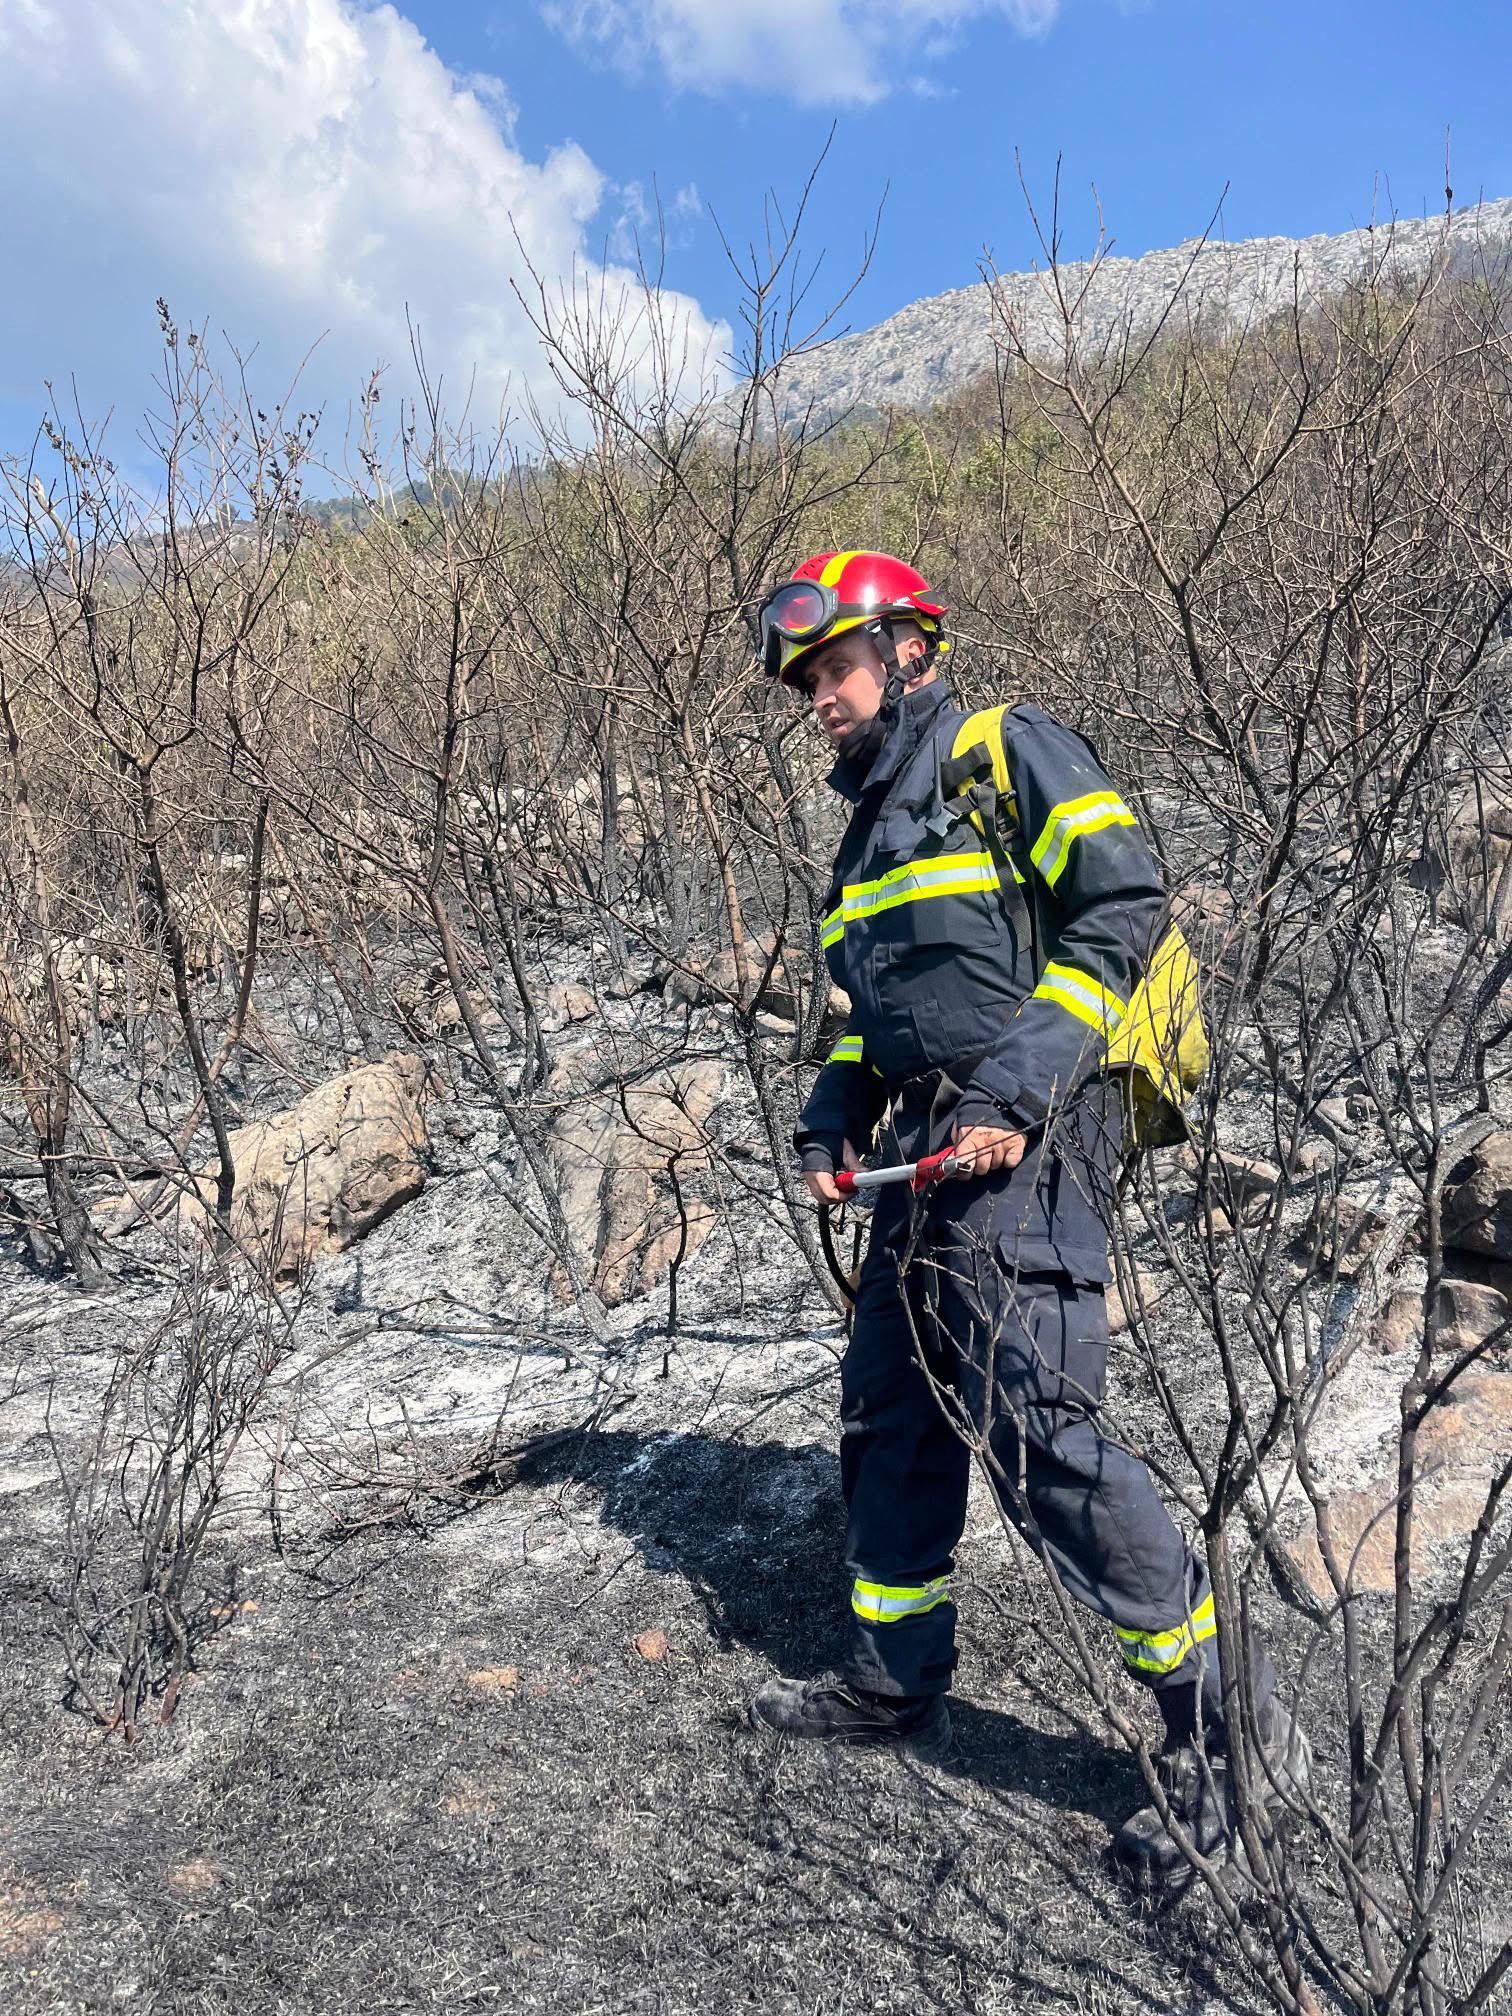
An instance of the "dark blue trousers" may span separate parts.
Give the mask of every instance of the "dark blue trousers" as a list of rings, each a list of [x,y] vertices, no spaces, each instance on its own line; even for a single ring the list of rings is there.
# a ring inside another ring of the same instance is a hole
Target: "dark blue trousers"
[[[1057,1268],[1021,1267],[995,1206],[1004,1185],[988,1182],[942,1184],[921,1207],[903,1190],[882,1193],[858,1290],[853,1333],[842,1367],[842,1478],[848,1513],[846,1563],[853,1579],[851,1631],[842,1677],[881,1696],[923,1695],[946,1690],[955,1662],[956,1609],[949,1588],[952,1559],[964,1522],[973,1436],[991,1452],[999,1499],[1020,1527],[1036,1526],[1066,1592],[1112,1625],[1129,1675],[1157,1690],[1173,1728],[1198,1714],[1209,1729],[1221,1725],[1221,1693],[1211,1599],[1205,1568],[1179,1534],[1143,1463],[1100,1430],[1108,1341],[1104,1288]],[[1260,1652],[1254,1677],[1262,1694],[1272,1684],[1269,1663]],[[1046,1601],[1046,1630],[1060,1629],[1053,1605]]]

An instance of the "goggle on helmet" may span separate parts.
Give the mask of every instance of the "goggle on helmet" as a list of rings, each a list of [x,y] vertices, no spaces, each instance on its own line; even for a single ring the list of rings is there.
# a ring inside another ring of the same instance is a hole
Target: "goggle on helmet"
[[[932,636],[946,607],[934,601],[926,579],[907,563],[883,552],[857,551],[814,555],[765,598],[757,613],[760,657],[767,675],[801,687],[801,663],[819,648],[850,630],[894,618],[914,620]]]

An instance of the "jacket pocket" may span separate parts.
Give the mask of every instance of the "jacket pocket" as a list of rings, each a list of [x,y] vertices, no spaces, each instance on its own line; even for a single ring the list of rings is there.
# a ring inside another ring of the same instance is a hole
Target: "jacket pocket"
[[[887,947],[894,958],[906,958],[918,951],[975,942],[990,928],[997,897],[995,866],[979,835],[964,819],[942,839],[926,834],[926,846],[877,875],[865,897],[879,944]]]

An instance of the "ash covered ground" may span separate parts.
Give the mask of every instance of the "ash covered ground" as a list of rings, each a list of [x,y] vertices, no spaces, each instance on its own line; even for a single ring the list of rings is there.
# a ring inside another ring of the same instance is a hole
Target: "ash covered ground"
[[[430,1113],[433,1169],[425,1194],[312,1274],[269,1404],[243,1448],[192,1589],[192,1669],[172,1718],[128,1744],[94,1726],[70,1690],[58,1629],[68,1554],[65,1478],[82,1462],[111,1372],[170,1294],[162,1253],[134,1248],[110,1292],[90,1298],[5,1259],[8,1334],[1,1536],[6,1656],[0,1671],[0,1965],[11,2010],[682,2012],[1237,2010],[1258,2007],[1216,1913],[1198,1897],[1158,1916],[1135,1907],[1103,1861],[1112,1829],[1144,1796],[1137,1768],[1054,1657],[1056,1614],[1033,1562],[978,1489],[957,1570],[963,1623],[953,1752],[944,1762],[778,1745],[744,1728],[743,1702],[768,1674],[818,1671],[838,1653],[844,1610],[836,1415],[843,1326],[774,1216],[753,1118],[734,1095],[718,1122],[734,1166],[750,1175],[680,1279],[677,1334],[667,1338],[667,1287],[609,1313],[595,1337],[549,1283],[546,1255],[514,1209],[525,1188],[517,1155],[489,1102],[456,1070]],[[1172,1308],[1153,1317],[1162,1368],[1199,1419],[1211,1365],[1187,1318]],[[1165,1430],[1142,1352],[1118,1343],[1110,1382],[1123,1431],[1159,1446]],[[717,1010],[680,1020],[641,996],[613,1006],[620,1036],[713,1042]],[[1330,1673],[1313,1657],[1305,1684],[1325,1776],[1344,1749]],[[1297,1665],[1310,1629],[1275,1598],[1264,1619],[1282,1668]],[[1363,1402],[1340,1416],[1340,1454],[1380,1416]],[[1477,1872],[1492,1912],[1505,1871]],[[274,1103],[271,1077],[248,1100]]]

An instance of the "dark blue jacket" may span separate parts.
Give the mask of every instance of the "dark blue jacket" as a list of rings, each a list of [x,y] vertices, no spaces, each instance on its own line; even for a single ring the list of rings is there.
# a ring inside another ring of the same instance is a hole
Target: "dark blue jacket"
[[[908,1154],[942,1143],[950,1121],[1016,1127],[1031,1136],[1031,1153],[1003,1188],[1019,1265],[1067,1266],[1089,1279],[1105,1279],[1107,1190],[1119,1124],[1097,1076],[1103,1052],[1141,975],[1166,907],[1158,867],[1130,812],[1087,742],[1034,705],[1019,705],[1002,717],[1017,834],[1014,850],[1039,922],[1039,974],[1022,896],[1004,903],[994,853],[963,808],[940,818],[953,744],[966,715],[938,680],[906,696],[886,741],[862,779],[842,757],[829,780],[854,806],[837,858],[822,931],[830,973],[852,998],[850,1021],[803,1108],[794,1138],[806,1169],[837,1166],[845,1140],[865,1150],[885,1110],[904,1117],[917,1079],[925,1113],[941,1070],[960,1088],[946,1115],[936,1106],[927,1141],[917,1124],[891,1144]]]

